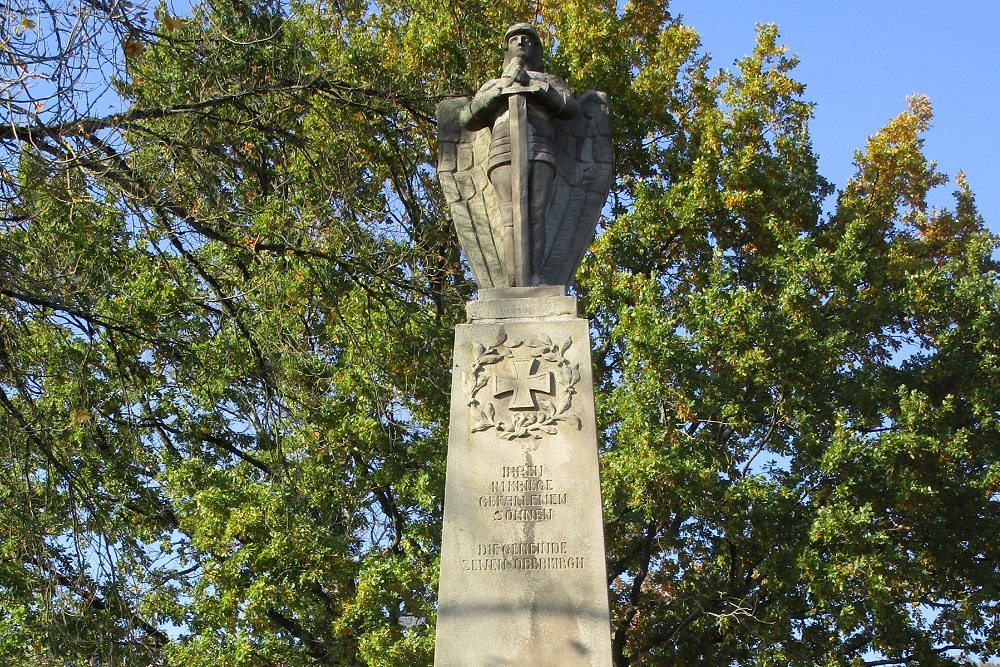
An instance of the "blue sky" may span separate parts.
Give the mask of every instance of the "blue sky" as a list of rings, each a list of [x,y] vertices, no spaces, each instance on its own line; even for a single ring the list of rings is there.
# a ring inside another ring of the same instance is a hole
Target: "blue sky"
[[[929,96],[935,112],[934,126],[926,136],[926,154],[938,163],[939,170],[952,177],[959,170],[964,171],[989,229],[1000,234],[1000,190],[997,183],[1000,159],[1000,0],[957,0],[953,3],[924,0],[674,0],[669,7],[700,33],[704,51],[712,55],[712,68],[727,67],[753,49],[756,23],[777,23],[784,44],[802,59],[796,77],[807,85],[806,98],[816,103],[812,134],[822,173],[840,188],[851,175],[854,150],[862,148],[868,136],[905,108],[906,96],[917,92]],[[938,189],[930,203],[940,206],[950,205],[953,186]]]

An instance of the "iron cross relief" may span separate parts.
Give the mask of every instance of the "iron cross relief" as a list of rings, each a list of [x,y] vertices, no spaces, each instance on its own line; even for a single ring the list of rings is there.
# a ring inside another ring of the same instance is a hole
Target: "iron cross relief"
[[[508,409],[515,410],[526,410],[537,409],[537,403],[533,392],[553,395],[553,374],[549,371],[532,375],[537,363],[535,359],[510,360],[510,363],[514,370],[514,376],[497,373],[493,375],[493,396],[499,398],[508,394],[514,394]]]

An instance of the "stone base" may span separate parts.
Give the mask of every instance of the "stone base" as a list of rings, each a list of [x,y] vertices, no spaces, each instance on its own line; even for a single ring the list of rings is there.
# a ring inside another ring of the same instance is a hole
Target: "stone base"
[[[563,287],[543,287],[509,288],[494,288],[480,290],[479,299],[465,304],[469,321],[478,322],[490,320],[519,320],[560,319],[575,318],[577,313],[577,301],[575,296],[567,296]]]
[[[612,661],[591,368],[588,321],[575,317],[575,298],[552,294],[515,299],[504,293],[500,298],[469,303],[471,323],[457,326],[456,333],[435,659],[435,667],[611,667]]]

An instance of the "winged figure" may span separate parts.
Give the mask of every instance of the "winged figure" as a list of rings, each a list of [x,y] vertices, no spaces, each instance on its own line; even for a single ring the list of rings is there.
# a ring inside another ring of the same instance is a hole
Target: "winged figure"
[[[570,284],[592,238],[611,185],[613,169],[608,100],[604,93],[590,91],[575,99],[564,80],[543,71],[540,36],[531,25],[522,22],[509,28],[504,39],[504,67],[501,77],[486,82],[473,97],[446,98],[438,106],[439,180],[475,279],[480,288]]]

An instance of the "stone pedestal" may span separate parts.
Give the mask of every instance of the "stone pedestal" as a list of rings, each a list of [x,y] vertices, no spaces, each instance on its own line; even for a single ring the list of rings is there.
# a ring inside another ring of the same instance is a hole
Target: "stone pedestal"
[[[456,329],[436,648],[434,667],[611,667],[610,630],[595,424],[588,321],[576,317],[576,297],[566,297],[562,288],[482,289],[479,300],[467,305],[471,322]]]

